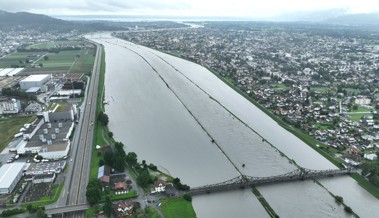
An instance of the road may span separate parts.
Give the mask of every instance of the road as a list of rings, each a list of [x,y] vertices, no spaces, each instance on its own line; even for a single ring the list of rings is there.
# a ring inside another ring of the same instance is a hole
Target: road
[[[91,151],[93,143],[93,123],[95,123],[98,88],[100,71],[101,61],[102,47],[98,45],[97,48],[96,57],[89,86],[87,86],[86,92],[86,96],[81,107],[80,113],[81,113],[80,117],[71,146],[71,156],[68,160],[69,162],[69,166],[60,198],[58,200],[55,204],[51,205],[46,208],[58,208],[67,206],[87,203],[86,196],[86,189],[89,179],[91,156]],[[77,212],[72,214],[68,214],[68,217],[85,217],[84,212]]]

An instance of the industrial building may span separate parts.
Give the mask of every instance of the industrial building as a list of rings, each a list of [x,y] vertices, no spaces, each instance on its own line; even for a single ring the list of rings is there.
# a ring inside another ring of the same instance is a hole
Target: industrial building
[[[22,90],[26,90],[26,92],[36,92],[36,90],[38,90],[42,92],[46,92],[48,90],[48,86],[47,85],[51,83],[52,79],[52,75],[50,74],[40,74],[36,75],[31,75],[24,79],[20,81],[20,87]]]
[[[7,194],[11,193],[17,184],[20,180],[23,174],[24,167],[25,163],[13,163],[11,164],[4,164],[0,169],[0,194]]]
[[[69,138],[74,128],[74,124],[75,114],[77,114],[76,107],[71,105],[64,109],[64,111],[58,112],[42,112],[43,117],[34,122],[31,126],[30,124],[27,129],[23,131],[23,141],[18,144],[17,149],[17,153],[21,154],[28,153],[37,153],[45,159],[60,159],[68,155],[71,145],[70,139]]]
[[[19,100],[13,99],[4,99],[0,100],[0,114],[17,114],[21,109],[21,104]]]

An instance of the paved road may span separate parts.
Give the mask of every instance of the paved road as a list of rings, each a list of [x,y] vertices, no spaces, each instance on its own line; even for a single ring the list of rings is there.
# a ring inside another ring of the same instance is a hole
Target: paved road
[[[69,163],[69,168],[65,180],[61,195],[57,202],[49,207],[50,208],[65,207],[63,206],[70,205],[82,204],[87,203],[85,194],[87,185],[89,180],[91,154],[91,150],[93,142],[93,128],[92,124],[95,122],[96,114],[96,110],[98,87],[100,70],[102,47],[98,46],[90,83],[86,91],[86,97],[80,111],[80,117],[71,146],[71,157],[68,159]],[[84,212],[76,212],[78,213],[68,214],[68,217],[85,217]]]

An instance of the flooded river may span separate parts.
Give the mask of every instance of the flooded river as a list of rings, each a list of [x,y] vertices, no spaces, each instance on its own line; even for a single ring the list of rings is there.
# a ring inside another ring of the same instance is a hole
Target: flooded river
[[[151,49],[108,36],[103,35],[100,39],[97,35],[93,40],[104,45],[106,54],[105,98],[110,102],[105,109],[110,118],[109,126],[117,141],[122,141],[126,146],[128,151],[136,152],[140,160],[154,163],[163,171],[180,178],[185,183],[193,187],[225,181],[243,174],[251,176],[262,177],[283,174],[297,169],[290,159],[300,166],[311,169],[331,169],[335,167],[316,152],[282,128],[278,124],[204,68],[195,64]],[[370,217],[379,211],[379,202],[360,187],[349,176],[333,179],[324,179],[320,181],[322,186],[312,181],[297,182],[262,186],[257,188],[274,210],[281,217],[350,217],[344,211],[342,206],[338,206],[328,191],[343,197],[345,202],[361,217]],[[224,217],[270,217],[250,189],[194,197],[193,203],[197,216],[201,218]]]

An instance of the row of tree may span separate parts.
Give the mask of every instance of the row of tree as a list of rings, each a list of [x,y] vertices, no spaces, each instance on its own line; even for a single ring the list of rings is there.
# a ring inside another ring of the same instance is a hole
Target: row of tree
[[[34,95],[26,93],[25,91],[17,90],[10,88],[3,88],[2,90],[2,94],[8,96],[16,97],[27,100],[32,101],[37,101],[37,97]]]

